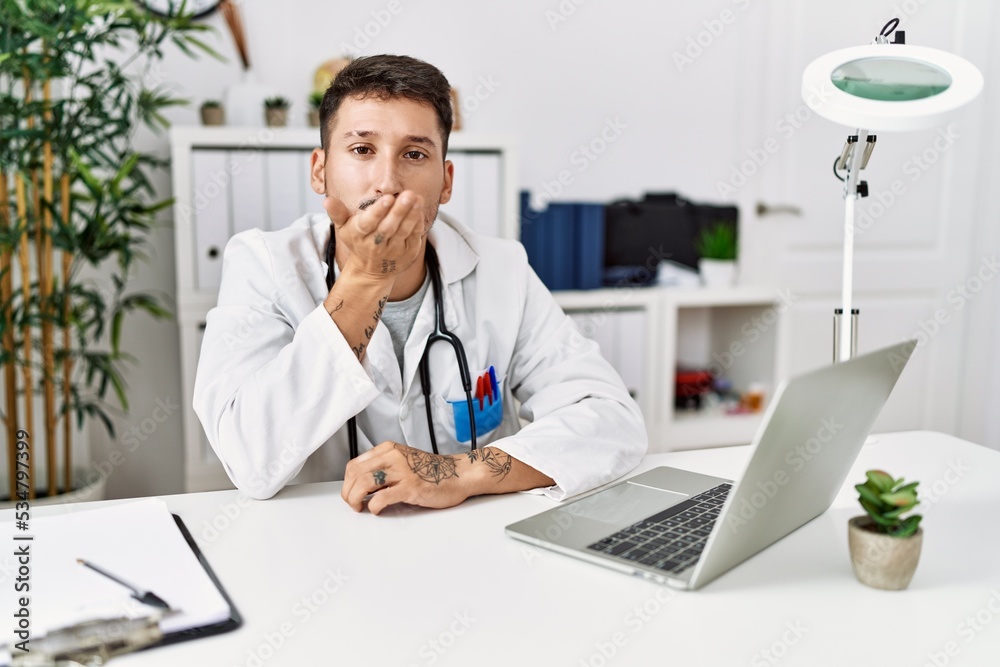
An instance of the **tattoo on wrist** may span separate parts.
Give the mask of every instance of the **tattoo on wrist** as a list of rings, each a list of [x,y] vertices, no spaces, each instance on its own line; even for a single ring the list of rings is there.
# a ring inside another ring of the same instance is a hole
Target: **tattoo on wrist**
[[[395,272],[396,268],[396,260],[382,260],[382,274]]]
[[[483,449],[472,450],[466,454],[471,464],[478,462],[483,462],[495,477],[499,477],[498,482],[505,478],[512,468],[512,458],[509,454],[491,447]]]
[[[382,234],[377,232],[376,231],[374,238],[374,244],[379,245],[383,242],[384,238]]]
[[[442,481],[453,477],[457,478],[457,463],[458,459],[456,456],[435,454],[412,448],[396,443],[395,448],[403,453],[412,472],[425,481],[438,484]]]
[[[336,306],[329,311],[327,311],[331,314],[341,309],[344,305],[344,301],[342,299]]]

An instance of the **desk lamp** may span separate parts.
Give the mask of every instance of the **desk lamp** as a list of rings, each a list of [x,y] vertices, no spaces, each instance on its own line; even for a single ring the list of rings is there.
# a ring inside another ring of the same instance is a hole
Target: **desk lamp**
[[[859,180],[860,171],[866,167],[877,141],[873,131],[914,131],[939,126],[958,109],[973,100],[983,89],[983,77],[976,67],[961,57],[931,48],[905,45],[905,32],[897,29],[900,19],[894,18],[887,23],[872,44],[838,50],[819,57],[807,66],[802,76],[802,97],[819,116],[854,129],[834,163],[833,172],[844,184],[845,213],[843,263],[842,306],[834,311],[834,362],[849,360],[857,352],[858,309],[851,307],[855,212],[858,198],[868,195],[867,182]]]

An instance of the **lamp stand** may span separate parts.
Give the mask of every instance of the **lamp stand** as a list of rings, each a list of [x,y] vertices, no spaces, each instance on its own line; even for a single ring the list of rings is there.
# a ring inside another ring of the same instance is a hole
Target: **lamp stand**
[[[860,181],[860,172],[866,164],[873,145],[866,130],[858,129],[856,137],[850,137],[840,158],[835,166],[846,166],[848,170],[844,183],[845,210],[842,287],[842,306],[834,311],[834,342],[833,359],[835,363],[848,360],[857,354],[857,341],[859,310],[852,307],[854,239],[856,206],[859,196],[867,196],[867,185]]]

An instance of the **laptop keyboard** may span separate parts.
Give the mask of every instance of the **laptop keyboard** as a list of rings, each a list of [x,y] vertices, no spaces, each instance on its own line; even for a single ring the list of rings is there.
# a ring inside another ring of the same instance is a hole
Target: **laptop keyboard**
[[[731,484],[724,483],[621,530],[587,547],[588,549],[676,574],[681,573],[695,564],[700,556],[723,504],[731,488]]]

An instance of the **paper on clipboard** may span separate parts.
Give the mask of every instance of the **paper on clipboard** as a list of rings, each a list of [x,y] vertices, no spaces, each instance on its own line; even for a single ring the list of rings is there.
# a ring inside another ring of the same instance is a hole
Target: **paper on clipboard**
[[[35,518],[32,522],[32,635],[41,636],[50,631],[89,620],[121,617],[140,618],[158,610],[132,598],[130,590],[77,563],[78,558],[90,561],[134,586],[152,591],[181,613],[162,618],[160,625],[164,634],[197,628],[227,620],[232,612],[229,605],[184,538],[164,502],[154,498],[97,509],[76,511],[70,514]]]

